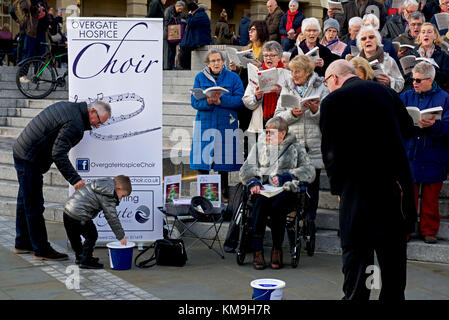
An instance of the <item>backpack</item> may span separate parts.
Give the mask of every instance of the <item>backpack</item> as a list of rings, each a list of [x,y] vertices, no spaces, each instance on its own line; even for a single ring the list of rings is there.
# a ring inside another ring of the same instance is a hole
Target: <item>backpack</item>
[[[26,12],[22,10],[20,4],[22,0],[14,0],[13,3],[14,13],[17,18],[17,21],[20,23],[24,22],[30,14],[29,12]],[[26,0],[27,3],[29,8],[31,8],[31,0]]]

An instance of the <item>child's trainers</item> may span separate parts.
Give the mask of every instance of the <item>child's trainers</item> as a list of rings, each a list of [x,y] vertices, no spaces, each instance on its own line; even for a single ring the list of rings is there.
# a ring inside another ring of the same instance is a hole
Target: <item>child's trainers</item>
[[[83,259],[80,263],[80,268],[83,269],[102,269],[104,265],[98,262],[98,258],[89,257],[91,258]]]

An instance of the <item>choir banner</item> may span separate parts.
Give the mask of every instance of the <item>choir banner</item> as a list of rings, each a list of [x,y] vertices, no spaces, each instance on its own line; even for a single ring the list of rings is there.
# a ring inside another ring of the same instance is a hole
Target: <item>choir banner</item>
[[[133,192],[129,197],[123,198],[117,209],[127,239],[137,242],[145,242],[163,238],[163,219],[158,207],[162,206],[162,48],[163,25],[161,19],[107,18],[67,18],[69,80],[69,97],[71,101],[84,101],[88,103],[98,100],[108,102],[112,110],[111,118],[97,129],[85,132],[83,140],[70,151],[70,160],[80,175],[87,183],[100,177],[112,177],[122,174],[131,177]],[[102,211],[94,221],[98,230],[99,242],[116,241]],[[70,186],[70,194],[75,190]]]

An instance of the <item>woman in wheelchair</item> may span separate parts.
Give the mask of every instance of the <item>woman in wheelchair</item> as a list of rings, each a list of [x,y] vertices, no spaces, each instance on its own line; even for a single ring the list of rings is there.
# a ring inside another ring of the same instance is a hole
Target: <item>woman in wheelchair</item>
[[[287,121],[279,117],[275,117],[266,122],[266,133],[261,135],[258,141],[252,148],[240,171],[240,179],[250,192],[249,200],[252,204],[251,216],[253,233],[252,245],[253,253],[253,268],[260,270],[266,268],[263,252],[263,240],[268,217],[270,216],[272,236],[271,268],[278,269],[283,266],[282,257],[282,246],[287,214],[294,210],[295,196],[292,192],[284,191],[272,197],[267,197],[260,194],[264,184],[279,187],[283,186],[287,181],[297,180],[301,182],[312,183],[315,177],[315,170],[304,148],[297,142],[295,134],[288,133],[288,126]]]

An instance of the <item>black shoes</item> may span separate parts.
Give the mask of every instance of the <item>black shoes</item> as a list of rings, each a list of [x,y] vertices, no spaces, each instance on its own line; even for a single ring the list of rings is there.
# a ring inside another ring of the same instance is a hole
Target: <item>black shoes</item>
[[[98,262],[99,260],[98,258],[88,257],[90,258],[86,258],[80,261],[80,268],[83,269],[103,269],[103,264],[102,264]]]
[[[82,254],[81,256],[77,256],[75,260],[75,264],[80,265],[83,259],[83,258]],[[99,258],[95,257],[92,257],[91,259],[96,262],[99,262]]]
[[[67,254],[60,253],[55,250],[51,247],[48,248],[48,249],[41,253],[35,253],[34,259],[37,260],[42,260],[57,261],[61,261],[68,260],[69,258]]]

